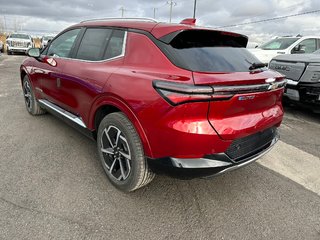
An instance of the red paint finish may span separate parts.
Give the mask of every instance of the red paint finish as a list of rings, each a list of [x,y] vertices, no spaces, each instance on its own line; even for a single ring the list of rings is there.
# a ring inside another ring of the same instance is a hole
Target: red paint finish
[[[191,102],[173,106],[160,95],[153,86],[153,81],[158,80],[195,85],[235,85],[262,84],[268,78],[276,78],[281,81],[282,76],[270,70],[258,73],[205,73],[193,72],[176,67],[155,44],[144,34],[128,31],[125,56],[109,61],[91,62],[72,59],[54,58],[58,66],[51,66],[45,61],[29,58],[22,63],[21,71],[27,73],[35,90],[37,99],[46,99],[81,117],[89,129],[95,131],[95,118],[97,110],[101,107],[111,105],[123,112],[133,124],[143,143],[145,155],[151,158],[173,157],[184,158],[198,158],[208,154],[225,152],[232,140],[249,135],[273,126],[279,126],[283,116],[283,110],[281,105],[282,89],[265,92],[235,95],[231,99]],[[82,23],[75,26],[110,26],[138,29],[147,31],[158,38],[174,31],[196,28],[188,25],[142,22],[110,21]],[[252,96],[245,100],[239,100],[239,96]]]

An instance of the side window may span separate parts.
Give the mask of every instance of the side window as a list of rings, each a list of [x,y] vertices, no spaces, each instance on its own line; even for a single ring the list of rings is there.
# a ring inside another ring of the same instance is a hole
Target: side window
[[[57,38],[53,41],[52,41],[48,50],[47,55],[52,56],[56,55],[58,57],[68,57],[71,52],[72,49],[77,36],[80,31],[80,29],[75,29],[64,33]]]
[[[111,38],[107,47],[104,57],[104,59],[108,59],[116,57],[122,54],[124,41],[125,31],[119,30],[114,30]]]
[[[80,44],[76,57],[78,59],[94,61],[98,61],[103,59],[104,51],[112,33],[112,29],[94,28],[88,28],[85,33]]]
[[[302,43],[301,41],[299,45],[304,46],[305,52],[306,53],[311,53],[315,51],[316,51],[317,47],[316,49],[316,39],[305,39],[307,40],[303,40]]]

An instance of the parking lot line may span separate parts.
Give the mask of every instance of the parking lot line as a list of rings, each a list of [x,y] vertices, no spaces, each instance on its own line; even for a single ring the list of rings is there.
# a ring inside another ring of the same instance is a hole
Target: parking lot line
[[[303,151],[293,146],[283,142],[279,141],[274,148],[268,154],[258,161],[258,163],[288,178],[310,190],[320,195],[320,158],[313,155]]]

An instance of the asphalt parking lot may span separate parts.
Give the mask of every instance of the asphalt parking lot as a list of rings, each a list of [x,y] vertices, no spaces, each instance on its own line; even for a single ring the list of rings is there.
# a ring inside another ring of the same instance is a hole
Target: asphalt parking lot
[[[0,239],[255,239],[320,239],[320,115],[292,107],[286,107],[286,114],[280,130],[281,140],[273,150],[261,160],[246,167],[209,180],[199,179],[188,181],[177,180],[164,176],[158,176],[147,187],[130,194],[121,193],[110,184],[105,176],[97,156],[95,143],[61,121],[49,114],[38,117],[30,116],[25,109],[19,78],[19,66],[25,56],[13,56],[1,55],[0,61]]]

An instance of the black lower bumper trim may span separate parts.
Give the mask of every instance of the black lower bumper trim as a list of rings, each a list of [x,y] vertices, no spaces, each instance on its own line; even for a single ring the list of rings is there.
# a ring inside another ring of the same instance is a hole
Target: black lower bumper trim
[[[188,159],[180,159],[168,157],[164,158],[156,159],[147,158],[148,164],[152,171],[156,173],[170,176],[175,178],[184,179],[188,179],[208,177],[216,176],[229,171],[241,168],[257,160],[269,151],[279,139],[279,135],[276,135],[274,139],[261,151],[253,155],[249,156],[241,162],[236,163],[229,158],[226,154],[222,153],[211,155],[210,154],[210,158]]]

